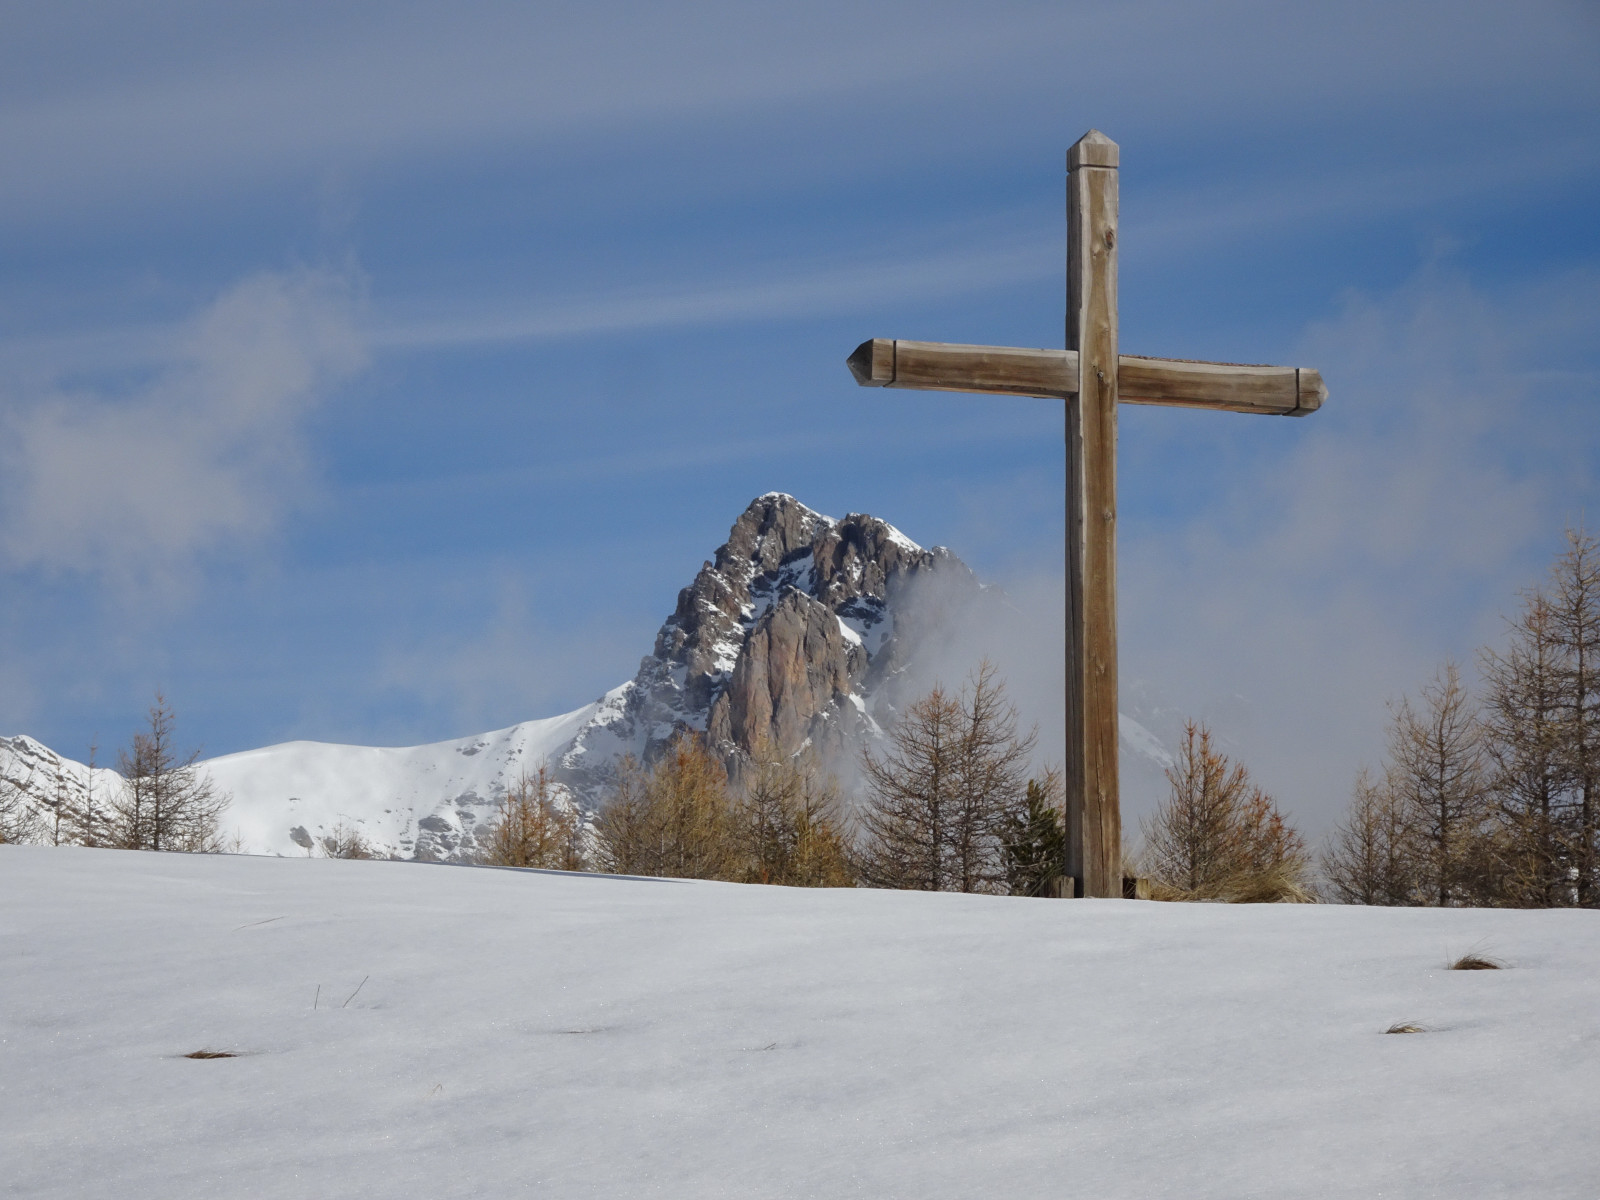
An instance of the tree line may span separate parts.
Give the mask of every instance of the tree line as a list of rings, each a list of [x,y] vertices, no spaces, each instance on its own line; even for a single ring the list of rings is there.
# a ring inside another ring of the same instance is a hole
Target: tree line
[[[1036,735],[1019,729],[1019,715],[993,665],[983,662],[956,693],[939,686],[900,711],[878,745],[868,744],[860,754],[860,791],[846,811],[837,784],[808,752],[786,757],[759,746],[737,787],[695,732],[682,731],[649,768],[625,758],[589,829],[543,767],[507,792],[491,830],[487,861],[508,865],[805,886],[848,886],[1033,896],[1064,895],[1065,849],[1063,778],[1059,768],[1032,768]],[[1125,874],[1151,876],[1160,899],[1311,900],[1310,855],[1274,800],[1215,747],[1210,730],[1190,723],[1178,759],[1167,772],[1171,797],[1144,826],[1145,848],[1127,859]]]
[[[814,887],[864,886],[1042,895],[1061,875],[1060,772],[1048,770],[1033,778],[1025,769],[1035,738],[1018,732],[1018,716],[993,668],[985,662],[958,694],[939,687],[909,706],[889,730],[882,751],[866,750],[861,761],[864,789],[853,811],[845,809],[838,782],[808,750],[789,756],[759,744],[736,785],[697,733],[682,730],[648,768],[632,757],[623,760],[588,829],[543,765],[507,791],[489,833],[485,860],[494,864]]]
[[[1323,872],[1332,897],[1351,903],[1382,905],[1489,905],[1513,907],[1594,907],[1600,900],[1596,847],[1600,797],[1600,542],[1581,529],[1571,530],[1544,583],[1524,592],[1504,650],[1480,650],[1481,695],[1470,693],[1455,662],[1446,662],[1415,699],[1405,698],[1392,711],[1386,759],[1378,772],[1364,772],[1356,782],[1350,807],[1323,854]]]

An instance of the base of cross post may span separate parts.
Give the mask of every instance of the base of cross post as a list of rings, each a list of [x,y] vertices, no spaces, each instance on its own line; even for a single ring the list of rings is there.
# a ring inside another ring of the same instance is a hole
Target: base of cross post
[[[1146,877],[1122,876],[1122,899],[1150,900],[1152,896],[1151,880]],[[1052,882],[1050,887],[1045,894],[1053,898],[1082,898],[1082,891],[1076,879],[1070,876],[1058,876]]]

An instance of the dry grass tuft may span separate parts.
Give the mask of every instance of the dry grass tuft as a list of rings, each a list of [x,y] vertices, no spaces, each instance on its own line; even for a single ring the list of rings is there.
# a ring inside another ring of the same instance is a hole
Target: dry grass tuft
[[[1412,1023],[1397,1023],[1390,1026],[1385,1032],[1387,1034],[1407,1034],[1427,1032],[1426,1028],[1420,1025]]]
[[[1485,956],[1470,952],[1456,959],[1450,966],[1450,970],[1496,970],[1503,969],[1503,964]]]
[[[200,1059],[204,1060],[215,1059],[222,1059],[240,1057],[236,1052],[206,1050],[202,1049],[181,1056],[188,1059]]]
[[[1233,873],[1193,890],[1180,888],[1157,880],[1150,880],[1150,899],[1160,901],[1214,901],[1232,903],[1317,903],[1317,898],[1302,882],[1299,871],[1286,864],[1262,871]]]

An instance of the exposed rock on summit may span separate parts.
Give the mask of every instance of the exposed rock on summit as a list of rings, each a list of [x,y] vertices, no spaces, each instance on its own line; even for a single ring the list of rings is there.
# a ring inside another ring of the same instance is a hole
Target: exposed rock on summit
[[[945,548],[923,549],[886,522],[861,513],[834,521],[782,493],[770,493],[755,500],[732,526],[728,540],[683,591],[634,680],[611,694],[559,762],[563,781],[592,803],[618,754],[629,751],[649,762],[680,729],[702,732],[736,777],[758,746],[789,755],[808,745],[834,756],[875,728],[872,715],[880,684],[898,672],[911,648],[901,602],[912,582],[936,572],[975,592],[980,588],[970,571]]]

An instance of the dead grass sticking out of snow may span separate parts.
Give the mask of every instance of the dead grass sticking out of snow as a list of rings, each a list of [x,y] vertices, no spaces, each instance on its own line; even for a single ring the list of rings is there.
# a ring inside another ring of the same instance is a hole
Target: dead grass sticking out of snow
[[[1473,952],[1470,952],[1461,956],[1451,963],[1449,969],[1454,970],[1496,970],[1503,969],[1503,964],[1493,959]]]
[[[1418,1024],[1401,1022],[1391,1025],[1384,1033],[1389,1034],[1406,1034],[1427,1032],[1426,1028]]]
[[[207,1050],[202,1049],[181,1056],[188,1059],[203,1059],[201,1060],[232,1058],[240,1056],[234,1052]]]
[[[1160,901],[1217,901],[1229,903],[1317,903],[1317,898],[1304,884],[1297,871],[1286,867],[1257,872],[1242,872],[1229,875],[1195,889],[1185,889],[1155,880],[1151,880],[1150,899]]]

